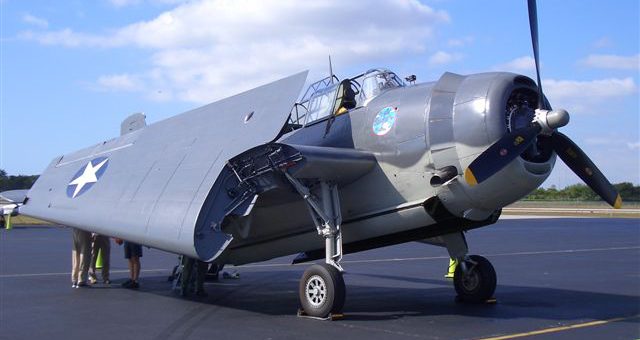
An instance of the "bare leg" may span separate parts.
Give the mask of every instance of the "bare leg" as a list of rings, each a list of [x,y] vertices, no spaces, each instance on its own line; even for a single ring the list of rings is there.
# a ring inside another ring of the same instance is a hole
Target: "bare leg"
[[[140,261],[139,257],[133,257],[131,258],[132,262],[132,280],[137,282],[139,278],[140,272]]]
[[[78,277],[80,270],[79,262],[80,264],[79,256],[79,252],[77,252],[74,248],[72,251],[72,269],[71,278],[72,284],[76,285],[78,281]]]
[[[131,280],[135,280],[134,277],[135,277],[134,272],[134,258],[132,257],[128,259],[128,266]]]

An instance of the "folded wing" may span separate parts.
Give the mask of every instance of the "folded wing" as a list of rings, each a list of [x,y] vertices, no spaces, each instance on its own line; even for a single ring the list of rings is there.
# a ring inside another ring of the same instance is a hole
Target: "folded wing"
[[[306,79],[307,71],[147,126],[141,125],[117,138],[54,159],[29,191],[27,202],[21,209],[21,213],[39,218],[136,242],[174,252],[196,256],[194,240],[205,241],[220,249],[230,238],[214,226],[207,226],[214,234],[197,234],[195,225],[204,208],[205,202],[221,172],[229,159],[247,150],[270,141],[278,135]]]

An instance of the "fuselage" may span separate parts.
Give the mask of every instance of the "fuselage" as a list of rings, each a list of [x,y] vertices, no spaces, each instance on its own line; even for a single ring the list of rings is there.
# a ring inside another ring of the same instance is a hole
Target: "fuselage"
[[[378,165],[361,178],[340,188],[344,242],[364,249],[363,244],[392,244],[412,239],[410,235],[416,238],[426,235],[435,236],[451,229],[437,229],[440,217],[429,211],[426,201],[437,199],[447,212],[459,219],[461,228],[490,220],[501,208],[521,198],[539,186],[552,171],[556,155],[537,150],[538,158],[520,157],[500,172],[497,177],[472,188],[459,178],[464,168],[480,153],[505,133],[516,119],[510,109],[516,99],[527,102],[527,94],[535,94],[535,86],[529,78],[509,73],[491,73],[462,76],[446,73],[439,81],[407,86],[398,86],[382,90],[374,97],[358,101],[358,106],[341,114],[328,116],[307,123],[303,127],[280,137],[278,143],[354,149],[373,153]],[[222,256],[223,262],[244,263],[299,252],[311,251],[322,248],[322,239],[318,236],[302,201],[294,198],[295,194],[276,190],[260,197],[252,214],[251,230],[247,238],[236,238]],[[433,226],[434,234],[417,232]]]
[[[286,179],[283,171],[296,171],[295,166],[308,167],[298,175],[313,189],[313,180],[337,181],[342,218],[343,241],[347,252],[427,238],[493,223],[498,210],[538,187],[550,173],[556,157],[541,140],[535,148],[515,160],[490,179],[472,188],[460,179],[463,169],[480,153],[509,130],[529,121],[535,102],[535,85],[529,78],[509,73],[490,73],[465,76],[446,73],[438,81],[407,86],[386,70],[374,70],[338,84],[355,84],[351,91],[340,92],[337,83],[315,91],[303,103],[308,111],[295,121],[288,111],[304,83],[307,73],[301,73],[147,126],[142,115],[135,115],[124,121],[121,136],[54,159],[29,192],[21,212],[39,218],[106,235],[118,237],[164,250],[221,263],[247,263],[300,252],[310,253],[323,247],[303,199]],[[258,152],[277,148],[305,152],[289,170],[287,164],[271,165],[268,172],[252,174],[252,168],[267,158]],[[232,164],[248,157],[249,172],[239,176]],[[96,178],[84,176],[91,169]]]

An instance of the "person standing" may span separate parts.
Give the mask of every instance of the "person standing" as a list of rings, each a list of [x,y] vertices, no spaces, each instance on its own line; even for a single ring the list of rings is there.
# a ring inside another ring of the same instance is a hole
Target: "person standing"
[[[128,241],[124,241],[124,249],[125,257],[128,261],[130,277],[130,279],[121,284],[123,288],[139,289],[139,278],[141,266],[140,261],[140,257],[142,257],[142,246],[138,244]]]
[[[99,257],[101,258],[102,264],[101,273],[102,279],[104,284],[110,284],[109,274],[110,266],[110,247],[111,249],[110,238],[107,236],[101,235],[94,233],[92,235],[92,240],[91,263],[89,271],[89,281],[93,284],[97,282],[96,267]]]
[[[454,277],[455,271],[458,264],[458,263],[457,259],[450,258],[448,269],[448,270],[444,277],[448,279],[453,279]]]
[[[91,258],[91,233],[86,231],[75,228],[73,228],[72,260],[72,275],[71,273],[72,288],[79,288],[88,286],[87,282],[88,274]]]

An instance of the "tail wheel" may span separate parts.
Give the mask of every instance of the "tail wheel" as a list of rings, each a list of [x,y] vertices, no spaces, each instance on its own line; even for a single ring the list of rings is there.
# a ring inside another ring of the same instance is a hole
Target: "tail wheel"
[[[484,257],[477,255],[471,255],[465,262],[467,269],[467,274],[463,273],[461,266],[457,266],[454,276],[454,284],[458,297],[461,301],[478,303],[483,302],[493,297],[497,282],[496,273],[491,263]]]
[[[302,308],[307,315],[317,317],[326,317],[331,313],[336,314],[341,313],[344,304],[346,291],[342,273],[332,266],[327,264],[317,264],[308,268],[304,273],[301,279],[299,287],[299,297]]]

